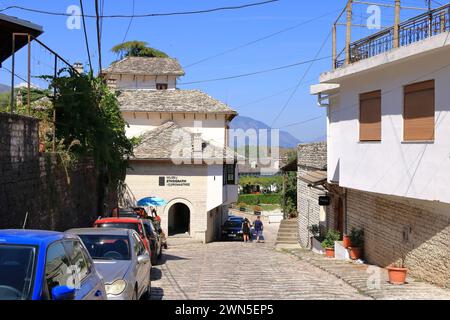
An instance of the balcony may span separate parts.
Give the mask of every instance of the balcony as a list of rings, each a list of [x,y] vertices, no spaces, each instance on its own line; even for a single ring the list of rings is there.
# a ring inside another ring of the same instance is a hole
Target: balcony
[[[350,43],[351,23],[347,23],[347,43],[344,49],[338,55],[336,51],[336,22],[333,29],[333,66],[335,70],[344,66],[388,52],[395,48],[407,46],[439,34],[450,31],[450,3],[435,9],[434,9],[393,26],[382,30],[372,35],[354,42]],[[347,6],[347,19],[351,21],[351,2]],[[396,11],[397,19],[399,19],[400,4],[396,1]]]

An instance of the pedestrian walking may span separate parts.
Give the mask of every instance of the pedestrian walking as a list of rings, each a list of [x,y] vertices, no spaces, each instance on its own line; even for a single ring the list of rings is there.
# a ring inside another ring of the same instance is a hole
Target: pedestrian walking
[[[242,225],[242,230],[243,234],[244,242],[246,242],[250,241],[250,231],[251,227],[250,222],[247,218],[245,218]]]
[[[255,222],[254,223],[254,227],[256,234],[258,243],[261,242],[260,239],[263,238],[263,233],[264,225],[262,221],[260,216],[257,216],[257,218]]]

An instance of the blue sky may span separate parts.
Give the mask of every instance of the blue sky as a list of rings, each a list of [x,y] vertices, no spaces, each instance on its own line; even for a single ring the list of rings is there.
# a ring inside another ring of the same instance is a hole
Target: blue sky
[[[322,52],[317,52],[330,32],[332,23],[345,5],[346,0],[282,0],[271,4],[238,10],[195,15],[145,18],[137,18],[132,21],[126,40],[142,40],[178,59],[183,66],[187,65],[281,30],[294,26],[319,16],[323,17],[299,27],[270,38],[185,69],[186,75],[180,82],[189,82],[230,76],[273,68],[319,57],[331,56],[331,38],[327,40]],[[309,95],[309,86],[317,81],[319,74],[331,68],[331,58],[313,63],[254,76],[230,80],[178,86],[184,89],[200,89],[228,104],[242,115],[249,116],[273,126],[283,128],[303,141],[323,140],[326,133],[325,110],[317,107],[315,97]],[[70,62],[80,61],[84,63],[88,61],[82,30],[69,30],[66,26],[66,17],[50,16],[13,9],[3,13],[32,21],[43,26],[45,31],[40,39]],[[135,0],[135,13],[186,11],[251,3],[259,0],[210,0],[206,1],[192,0]],[[116,59],[109,48],[123,41],[130,19],[103,19],[102,54],[104,67]],[[0,8],[15,5],[52,11],[65,12],[68,6],[80,4],[78,0],[0,0]],[[105,0],[105,14],[132,14],[132,0]],[[95,19],[87,19],[94,70],[98,69],[95,27]],[[39,50],[33,50],[33,61],[35,68],[45,70],[45,65],[51,64],[51,58]],[[355,15],[356,24],[365,21],[368,15],[364,6]],[[304,80],[282,114],[278,117],[302,76]],[[85,13],[94,14],[93,0],[84,0]],[[383,23],[392,23],[392,12],[383,10]],[[302,121],[319,116],[317,120],[285,128],[289,124]],[[406,4],[423,6],[423,0],[408,0]],[[10,83],[3,71],[0,75],[0,83]],[[358,30],[352,35],[356,38],[365,34],[365,30]],[[18,69],[23,76],[26,69]]]

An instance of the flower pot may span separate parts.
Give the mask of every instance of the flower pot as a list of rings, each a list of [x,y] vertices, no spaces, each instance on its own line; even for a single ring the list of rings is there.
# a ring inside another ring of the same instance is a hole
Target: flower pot
[[[357,260],[361,258],[362,254],[362,248],[358,247],[348,247],[348,251],[351,259],[353,260]]]
[[[349,236],[348,235],[344,235],[343,238],[343,245],[345,249],[349,248],[351,245],[351,241]]]
[[[325,253],[326,257],[330,258],[334,258],[335,256],[335,252],[334,248],[325,248]]]
[[[387,267],[389,279],[390,284],[399,285],[405,284],[406,280],[407,273],[407,269],[405,268],[401,268],[390,266],[388,267]]]

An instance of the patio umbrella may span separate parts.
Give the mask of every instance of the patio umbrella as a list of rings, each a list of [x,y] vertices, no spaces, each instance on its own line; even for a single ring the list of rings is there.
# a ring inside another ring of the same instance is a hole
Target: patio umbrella
[[[157,197],[145,197],[147,198],[140,199],[137,203],[138,206],[143,206],[141,207],[148,206],[155,206],[153,207],[163,206],[167,204],[167,200],[166,202],[164,199]]]

